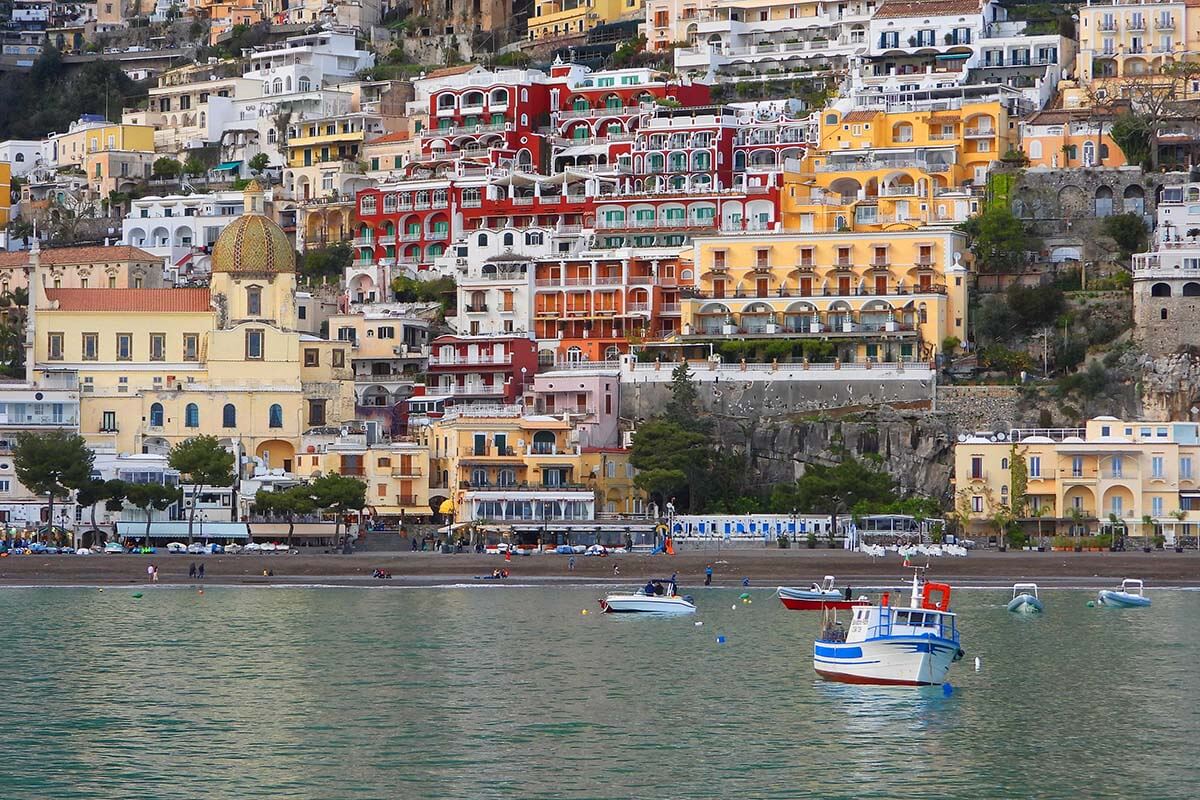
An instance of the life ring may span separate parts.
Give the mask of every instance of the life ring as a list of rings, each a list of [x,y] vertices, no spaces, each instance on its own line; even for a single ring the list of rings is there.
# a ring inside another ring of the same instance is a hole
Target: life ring
[[[922,608],[927,609],[941,611],[947,611],[950,605],[951,589],[949,585],[941,583],[927,582],[924,587],[922,593]],[[933,596],[936,595],[936,603]]]

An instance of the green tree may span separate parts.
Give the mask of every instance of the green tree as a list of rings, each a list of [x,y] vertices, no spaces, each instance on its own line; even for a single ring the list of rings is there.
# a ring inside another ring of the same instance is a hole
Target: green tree
[[[1122,258],[1127,259],[1131,258],[1132,254],[1143,251],[1146,247],[1147,231],[1144,221],[1136,213],[1127,213],[1108,217],[1104,220],[1103,227],[1104,232],[1115,241],[1120,251]]]
[[[207,170],[206,165],[196,155],[190,155],[187,159],[182,168],[184,174],[191,177],[196,177],[204,174]]]
[[[811,464],[806,466],[804,474],[793,484],[778,484],[772,492],[771,504],[777,512],[784,513],[792,508],[803,512],[811,511],[830,514],[832,530],[836,530],[837,514],[857,508],[869,513],[870,509],[894,502],[896,498],[893,480],[887,473],[847,455],[843,460],[833,465]]]
[[[328,473],[312,481],[308,488],[315,507],[335,513],[335,538],[340,541],[341,529],[345,514],[349,511],[363,508],[366,503],[366,487],[363,482],[355,478],[334,473]]]
[[[1018,316],[1000,296],[990,295],[982,299],[974,314],[972,322],[976,340],[981,343],[991,343],[1007,340],[1014,332],[1018,323]]]
[[[983,212],[972,217],[957,227],[971,238],[971,251],[974,256],[976,269],[980,272],[999,273],[1016,271],[1024,262],[1026,251],[1030,249],[1030,240],[1021,221],[1005,206],[989,206]]]
[[[663,505],[673,497],[686,497],[688,510],[695,510],[698,491],[697,482],[711,464],[712,449],[707,435],[670,419],[654,418],[639,426],[634,437],[630,460],[637,471],[635,485],[653,495],[659,495]]]
[[[299,485],[282,491],[270,492],[259,490],[255,497],[255,507],[261,513],[272,513],[284,516],[288,523],[287,545],[291,549],[296,516],[310,514],[317,510],[317,502],[309,485]]]
[[[1023,450],[1018,450],[1016,444],[1010,444],[1009,468],[1010,472],[1010,505],[1015,515],[1019,517],[1024,515],[1026,511],[1028,476],[1028,468]]]
[[[326,247],[306,250],[298,259],[298,271],[308,283],[323,283],[340,280],[346,268],[352,263],[354,254],[350,245],[344,242],[338,242]]]
[[[390,287],[396,300],[400,302],[438,302],[445,313],[456,306],[457,285],[453,277],[447,276],[431,280],[420,280],[403,276],[397,276],[392,282]]]
[[[92,479],[76,491],[76,501],[81,507],[90,507],[91,531],[98,531],[96,520],[96,507],[103,503],[108,510],[120,510],[125,496],[126,486],[125,482],[118,480],[108,480]],[[116,508],[111,508],[115,501]]]
[[[168,457],[169,465],[180,472],[182,477],[192,486],[192,500],[188,517],[188,545],[193,542],[193,527],[200,491],[203,486],[225,487],[232,486],[235,480],[234,468],[234,455],[223,447],[215,436],[201,435],[183,441],[172,447]]]
[[[248,163],[249,168],[256,174],[261,174],[270,165],[270,158],[266,153],[260,152],[251,158]]]
[[[181,164],[176,160],[166,156],[155,159],[152,168],[152,175],[157,178],[168,179],[174,179],[179,177],[183,168]]]
[[[1021,334],[1052,323],[1066,308],[1065,295],[1059,287],[1051,286],[1027,287],[1014,282],[1006,291],[1007,305],[1018,318],[1020,329],[1012,331],[1013,334]]]
[[[178,488],[155,483],[127,483],[125,487],[126,499],[133,505],[143,511],[146,516],[145,535],[145,543],[149,546],[149,537],[152,520],[153,512],[165,510],[182,498],[182,490]]]
[[[673,370],[670,386],[671,398],[664,409],[666,419],[674,422],[687,429],[697,430],[706,428],[705,421],[700,417],[698,389],[691,378],[687,360],[680,362]]]
[[[18,480],[31,492],[38,497],[44,496],[48,497],[48,520],[52,527],[54,522],[54,502],[57,497],[65,497],[73,490],[81,489],[90,482],[94,455],[81,436],[65,431],[52,431],[44,433],[18,432],[13,450],[14,471]]]
[[[1153,127],[1147,118],[1138,114],[1129,112],[1118,115],[1111,125],[1110,136],[1122,151],[1128,164],[1147,168],[1151,167],[1152,153]]]

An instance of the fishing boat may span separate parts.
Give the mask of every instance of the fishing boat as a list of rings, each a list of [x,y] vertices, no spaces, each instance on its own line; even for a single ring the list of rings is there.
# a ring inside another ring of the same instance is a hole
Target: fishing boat
[[[1013,585],[1013,595],[1007,606],[1007,611],[1021,613],[1038,613],[1044,610],[1043,605],[1038,595],[1038,586],[1034,583],[1018,583]]]
[[[1125,578],[1122,582],[1120,588],[1115,590],[1101,590],[1098,594],[1098,601],[1101,605],[1112,607],[1143,607],[1151,605],[1151,600],[1144,595],[1144,584],[1142,580]]]
[[[941,684],[944,680],[951,665],[963,657],[954,613],[950,611],[951,588],[948,584],[921,581],[921,572],[928,567],[914,567],[909,607],[891,606],[888,592],[881,596],[880,603],[856,606],[850,609],[850,626],[848,631],[837,618],[837,609],[825,609],[822,633],[814,642],[814,669],[821,678],[831,681],[858,684],[915,686]]]
[[[861,605],[869,602],[864,598],[851,600],[851,591],[849,587],[844,590],[834,587],[834,576],[826,575],[820,585],[814,583],[807,589],[794,588],[781,586],[777,588],[777,595],[785,607],[791,610],[820,610],[826,608],[848,609],[856,605]]]
[[[633,593],[613,593],[598,601],[603,613],[635,613],[669,615],[682,615],[694,613],[696,608],[690,596],[680,596],[677,591],[676,579],[672,578],[668,580],[654,579]]]

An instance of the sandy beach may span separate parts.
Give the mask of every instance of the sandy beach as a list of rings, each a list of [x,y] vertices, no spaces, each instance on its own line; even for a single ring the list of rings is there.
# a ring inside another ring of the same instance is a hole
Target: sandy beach
[[[747,577],[754,588],[807,584],[827,574],[836,575],[839,585],[899,585],[906,573],[897,554],[881,560],[839,550],[787,550],[746,548],[687,550],[673,556],[622,553],[607,557],[575,557],[575,570],[569,570],[566,555],[514,556],[510,564],[494,555],[394,552],[341,555],[324,554],[222,555],[46,555],[13,556],[0,559],[0,587],[38,585],[123,585],[147,583],[146,568],[151,562],[158,566],[161,584],[189,584],[189,564],[205,564],[207,584],[237,584],[434,585],[473,581],[497,568],[509,568],[508,584],[632,584],[678,572],[681,588],[701,586],[706,565],[713,564],[715,585],[739,585]],[[1007,586],[1017,581],[1032,580],[1051,586],[1106,587],[1126,577],[1141,577],[1150,586],[1200,587],[1200,558],[1195,551],[1180,554],[1173,551],[1100,553],[973,552],[965,558],[939,558],[930,560],[930,576],[961,586]],[[375,568],[391,571],[393,579],[385,582],[370,577]]]

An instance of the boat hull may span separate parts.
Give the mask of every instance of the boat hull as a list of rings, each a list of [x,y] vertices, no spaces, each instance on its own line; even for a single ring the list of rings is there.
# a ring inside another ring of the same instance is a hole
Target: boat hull
[[[856,606],[869,604],[867,600],[846,600],[842,592],[836,591],[832,592],[792,589],[780,586],[777,590],[777,595],[785,607],[791,610],[849,609]]]
[[[814,669],[821,678],[830,681],[855,684],[920,686],[942,684],[952,663],[963,656],[957,643],[952,640],[926,636],[898,636],[849,643],[814,641]]]
[[[655,614],[660,615],[683,615],[695,613],[696,609],[694,605],[680,597],[653,597],[637,595],[611,595],[599,601],[603,613]]]
[[[1116,591],[1108,590],[1101,590],[1098,595],[1098,600],[1101,605],[1112,607],[1124,607],[1129,608],[1150,606],[1151,602],[1149,598],[1139,595]]]
[[[1014,598],[1009,602],[1007,607],[1009,612],[1024,613],[1038,613],[1043,611],[1043,606],[1040,600],[1032,595],[1027,594],[1023,594]]]

